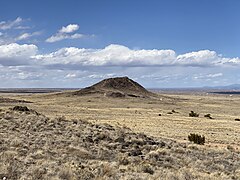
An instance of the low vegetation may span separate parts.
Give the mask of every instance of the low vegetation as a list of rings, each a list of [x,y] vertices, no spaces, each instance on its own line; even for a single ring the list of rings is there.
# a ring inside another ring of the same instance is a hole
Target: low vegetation
[[[203,116],[210,119],[214,119],[211,117],[211,114],[207,114]]]
[[[188,136],[188,140],[195,143],[196,144],[204,145],[205,143],[205,136],[203,136],[196,134],[191,134]]]
[[[27,108],[29,107],[23,106],[15,106],[14,108],[13,106],[13,111],[18,111],[27,112],[31,111]]]
[[[188,142],[182,143],[167,139],[157,138],[151,137],[141,133],[135,133],[131,129],[105,124],[94,124],[80,119],[69,120],[63,117],[55,118],[49,118],[32,110],[27,111],[16,111],[12,110],[3,110],[0,114],[0,127],[1,131],[0,142],[0,179],[54,179],[58,180],[62,179],[66,180],[83,179],[170,179],[183,179],[239,179],[240,175],[240,158],[234,147],[226,149],[209,148]]]
[[[192,111],[189,113],[189,117],[199,117],[199,114],[195,113],[197,112]]]

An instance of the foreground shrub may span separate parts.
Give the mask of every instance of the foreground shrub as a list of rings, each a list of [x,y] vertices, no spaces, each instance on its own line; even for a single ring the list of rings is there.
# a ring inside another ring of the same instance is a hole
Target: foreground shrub
[[[29,107],[23,106],[17,106],[13,107],[14,112],[15,111],[19,111],[26,112],[31,111],[27,108]]]
[[[188,140],[195,143],[196,144],[204,145],[205,141],[205,137],[197,134],[191,134],[189,135],[188,136]]]
[[[189,114],[189,117],[199,117],[199,114],[198,114],[193,111],[192,110]]]

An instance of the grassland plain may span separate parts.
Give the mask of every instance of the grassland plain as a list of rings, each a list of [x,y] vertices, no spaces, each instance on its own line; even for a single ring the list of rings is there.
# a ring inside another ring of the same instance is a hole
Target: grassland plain
[[[23,100],[33,103],[15,102],[3,102],[0,104],[2,111],[2,118],[1,129],[4,130],[1,134],[5,135],[4,142],[1,148],[5,149],[1,153],[2,162],[7,162],[8,157],[18,157],[18,150],[7,146],[15,138],[22,142],[18,138],[19,134],[14,134],[15,131],[11,131],[12,125],[6,126],[6,119],[14,119],[15,123],[37,121],[46,117],[55,123],[62,120],[64,124],[62,130],[67,129],[77,130],[71,127],[73,120],[90,122],[96,124],[101,124],[105,127],[105,123],[117,128],[124,129],[130,128],[134,133],[143,133],[150,137],[156,138],[156,141],[163,142],[167,145],[162,149],[158,146],[145,152],[140,148],[145,158],[144,161],[127,156],[127,157],[129,164],[124,165],[118,160],[117,156],[125,156],[127,155],[118,150],[113,160],[105,160],[100,157],[89,158],[84,162],[86,167],[93,169],[99,167],[105,167],[99,170],[99,175],[90,170],[90,174],[86,177],[109,179],[139,179],[229,179],[239,179],[240,164],[239,163],[240,125],[239,121],[234,120],[239,117],[240,97],[238,96],[191,94],[162,94],[157,98],[152,99],[144,98],[112,98],[94,95],[86,96],[77,96],[54,94],[35,94],[29,95],[9,94],[5,94],[4,97],[14,99]],[[65,149],[67,145],[59,141],[61,148],[52,150],[55,155],[66,157],[66,159],[61,159],[62,165],[59,160],[59,170],[54,169],[55,160],[51,167],[47,165],[48,161],[43,164],[45,158],[41,158],[38,162],[39,167],[34,165],[30,168],[42,169],[44,166],[52,170],[41,172],[39,176],[43,178],[51,177],[56,178],[66,177],[70,179],[77,179],[79,171],[75,170],[69,165],[71,156]],[[41,118],[36,115],[26,115],[9,110],[9,109],[18,104],[27,106],[46,116]],[[186,137],[191,133],[203,134],[206,138],[206,143],[204,146],[194,145],[188,142]],[[147,157],[159,157],[163,150],[164,151],[158,163],[153,163]],[[199,117],[189,117],[188,115],[191,110],[200,114]],[[22,173],[22,177],[33,177],[28,171],[31,169],[25,169],[27,174]],[[136,146],[132,144],[127,151],[128,154]],[[205,114],[211,114],[212,119],[204,117]],[[19,163],[19,168],[24,158],[28,157],[27,153]],[[113,139],[117,139],[117,135],[109,135]],[[170,165],[162,166],[159,164],[164,164],[170,161]],[[90,152],[85,149],[83,151],[88,154],[94,154]],[[43,153],[47,154],[47,144]],[[32,141],[36,140],[37,135],[32,137]],[[35,148],[31,153],[38,153]],[[11,166],[6,163],[5,169]],[[78,162],[78,159],[73,159],[74,163]],[[150,156],[151,153],[156,153],[157,155]],[[101,142],[97,147],[102,148]],[[138,167],[137,164],[146,164]],[[109,173],[105,174],[106,168]],[[117,171],[122,168],[126,170]],[[19,131],[26,131],[24,128]],[[91,173],[92,173],[98,176],[92,176]],[[31,141],[26,138],[26,142]],[[81,175],[83,179],[86,175]],[[46,130],[41,131],[45,134]],[[97,166],[93,167],[94,162]],[[86,133],[84,137],[89,136]],[[58,138],[64,138],[64,135]],[[136,167],[132,170],[130,167]],[[56,172],[62,172],[62,175]]]
[[[69,119],[74,119],[74,118],[86,120],[93,122],[104,123],[108,123],[115,125],[127,126],[137,132],[141,132],[158,137],[164,137],[184,141],[189,133],[196,133],[205,135],[207,144],[211,145],[215,144],[224,145],[232,145],[239,148],[240,140],[240,122],[234,120],[240,117],[239,109],[240,105],[240,96],[234,96],[230,97],[225,95],[197,95],[189,94],[175,95],[169,94],[161,95],[158,99],[136,98],[110,98],[99,96],[73,96],[41,94],[39,95],[33,94],[35,95],[21,95],[14,98],[33,102],[26,105],[50,117],[63,116]],[[189,117],[188,113],[192,110],[200,114],[200,117]],[[4,103],[4,105],[7,109],[15,104]],[[203,116],[207,114],[211,114],[212,120]]]

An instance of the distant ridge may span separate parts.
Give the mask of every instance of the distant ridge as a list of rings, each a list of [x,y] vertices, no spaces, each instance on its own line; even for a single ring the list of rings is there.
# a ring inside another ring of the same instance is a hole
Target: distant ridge
[[[232,85],[224,86],[218,86],[214,88],[220,89],[233,90],[240,90],[240,84],[230,84]]]
[[[72,91],[72,95],[77,95],[82,96],[80,95],[100,94],[109,97],[142,97],[146,98],[147,97],[155,96],[157,95],[153,93],[148,91],[142,86],[136,82],[131,79],[127,77],[114,77],[116,78],[111,78],[105,79],[89,87],[73,92]]]

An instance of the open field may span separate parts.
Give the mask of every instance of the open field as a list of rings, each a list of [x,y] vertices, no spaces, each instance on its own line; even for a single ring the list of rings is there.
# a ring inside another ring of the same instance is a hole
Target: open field
[[[227,145],[231,145],[239,149],[240,139],[240,122],[234,120],[240,117],[239,109],[240,105],[240,96],[216,95],[209,94],[209,95],[200,94],[196,95],[192,94],[181,94],[177,95],[169,94],[165,94],[157,99],[137,98],[110,98],[95,96],[71,96],[38,94],[28,95],[20,95],[4,94],[4,97],[25,100],[33,103],[27,103],[27,106],[49,117],[64,116],[68,119],[80,119],[100,123],[108,123],[112,125],[124,126],[128,127],[137,132],[143,132],[146,134],[158,137],[170,138],[175,140],[184,141],[186,140],[189,133],[196,133],[205,135],[207,145],[217,145],[226,147]],[[200,114],[200,117],[188,117],[188,113],[192,110]],[[14,103],[1,103],[1,108],[8,108],[14,106]],[[203,116],[209,113],[214,119],[209,119]],[[172,110],[177,111],[170,114]]]
[[[239,122],[234,119],[239,117],[238,110],[240,97],[236,96],[211,95],[207,96],[188,94],[177,95],[165,94],[153,99],[143,98],[111,98],[96,96],[70,96],[66,94],[33,94],[29,95],[5,94],[3,100],[0,104],[0,136],[0,179],[51,179],[55,180],[100,179],[156,179],[177,180],[196,179],[209,180],[213,179],[220,180],[231,179],[235,180],[240,178],[239,133],[240,133]],[[196,145],[187,141],[188,133],[197,133],[206,136],[206,145]],[[188,113],[192,110],[200,114],[200,117],[188,117]],[[34,110],[22,109],[11,109],[16,105],[26,106]],[[202,116],[209,113],[213,116],[213,120]],[[13,101],[15,98],[22,101]]]

